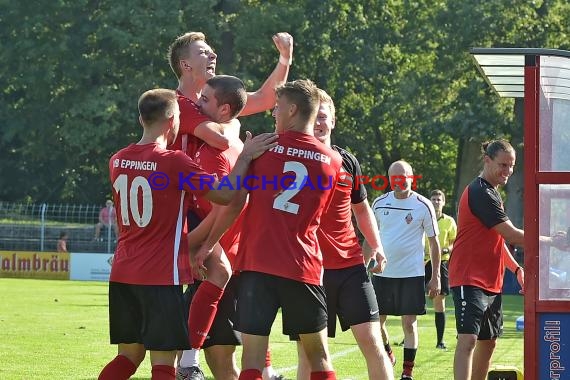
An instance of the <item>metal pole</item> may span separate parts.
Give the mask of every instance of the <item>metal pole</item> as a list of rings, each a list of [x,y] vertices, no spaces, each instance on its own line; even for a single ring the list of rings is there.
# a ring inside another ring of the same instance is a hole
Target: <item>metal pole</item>
[[[44,250],[45,230],[45,214],[47,206],[44,202],[41,207],[41,216],[40,235],[40,251],[43,252]]]

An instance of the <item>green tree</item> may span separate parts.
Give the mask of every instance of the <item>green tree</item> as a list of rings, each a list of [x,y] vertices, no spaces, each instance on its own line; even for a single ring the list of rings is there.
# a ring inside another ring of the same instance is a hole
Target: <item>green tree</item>
[[[558,36],[564,36],[563,25],[568,25],[569,7],[568,2],[557,0],[532,2],[528,1],[520,2],[514,8],[510,2],[499,0],[460,2],[447,1],[446,6],[439,15],[437,23],[441,27],[443,39],[440,44],[440,58],[437,70],[446,73],[450,83],[448,100],[443,110],[445,116],[444,127],[447,133],[458,140],[458,148],[456,186],[456,196],[459,197],[464,188],[480,170],[480,143],[485,140],[501,137],[511,140],[517,151],[517,165],[513,176],[507,188],[507,209],[516,225],[522,226],[522,176],[523,162],[522,149],[523,145],[522,104],[509,99],[501,99],[496,96],[475,68],[475,64],[467,52],[472,47],[568,47],[568,41]]]
[[[184,2],[147,1],[142,5],[135,1],[116,2],[106,1],[61,1],[54,2],[11,2],[0,15],[2,41],[15,41],[0,52],[0,63],[5,73],[0,80],[2,84],[2,102],[0,109],[4,132],[0,140],[3,159],[0,164],[3,175],[0,181],[0,197],[7,200],[62,201],[94,202],[103,200],[110,191],[108,180],[108,159],[112,153],[136,139],[140,134],[135,100],[144,90],[155,87],[176,87],[176,81],[168,66],[165,57],[168,45],[175,36],[184,32],[189,25],[200,30],[213,30],[208,20],[215,17],[211,10],[216,3],[204,0],[194,1],[191,6]],[[194,7],[206,9],[201,15],[195,15]]]
[[[155,0],[121,2],[78,0],[16,2],[0,0],[0,37],[6,42],[0,52],[2,100],[0,110],[3,132],[0,138],[0,199],[11,200],[101,202],[109,193],[107,160],[112,153],[139,138],[136,100],[143,91],[155,87],[175,88],[177,84],[165,58],[168,45],[178,35],[191,30],[203,31],[219,55],[217,72],[242,77],[250,91],[258,88],[273,68],[278,57],[270,36],[279,31],[289,31],[295,38],[294,59],[289,79],[310,78],[332,95],[337,107],[337,127],[333,142],[356,153],[366,174],[385,174],[391,162],[405,158],[423,178],[418,183],[421,194],[438,186],[449,195],[449,205],[479,169],[478,144],[485,139],[503,135],[522,148],[522,128],[513,110],[514,101],[498,99],[477,71],[468,51],[470,47],[545,47],[568,48],[569,4],[563,0],[525,1],[516,4],[500,0],[461,2],[446,0],[337,0],[321,1],[299,0],[196,0],[191,2]],[[241,119],[243,128],[257,132],[274,129],[270,112]]]

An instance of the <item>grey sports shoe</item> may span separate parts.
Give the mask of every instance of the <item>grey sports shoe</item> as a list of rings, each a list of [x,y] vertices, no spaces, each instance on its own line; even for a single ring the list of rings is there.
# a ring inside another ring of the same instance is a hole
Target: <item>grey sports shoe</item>
[[[199,367],[195,366],[187,367],[179,367],[181,366],[177,367],[176,376],[176,380],[205,380],[205,377],[202,371]]]

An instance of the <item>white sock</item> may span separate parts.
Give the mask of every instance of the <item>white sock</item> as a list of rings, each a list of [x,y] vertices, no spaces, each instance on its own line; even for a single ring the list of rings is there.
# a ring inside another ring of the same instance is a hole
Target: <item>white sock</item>
[[[262,378],[265,380],[269,380],[273,377],[277,375],[276,371],[274,370],[272,366],[268,366],[270,367],[265,367],[262,372]]]
[[[194,366],[199,367],[199,355],[200,351],[195,349],[190,349],[192,350],[184,350],[181,357],[179,364],[180,367],[184,367],[186,368]]]

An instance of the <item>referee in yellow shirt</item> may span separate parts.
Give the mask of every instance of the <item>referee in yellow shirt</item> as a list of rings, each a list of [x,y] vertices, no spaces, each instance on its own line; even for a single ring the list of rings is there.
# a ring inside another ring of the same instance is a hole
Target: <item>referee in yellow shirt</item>
[[[440,295],[432,298],[435,315],[435,322],[437,334],[437,343],[436,348],[446,350],[447,348],[443,340],[446,321],[445,310],[445,298],[449,293],[448,263],[453,245],[457,235],[457,226],[455,220],[450,216],[443,213],[442,211],[445,204],[445,195],[441,190],[437,189],[431,192],[430,199],[434,207],[438,224],[439,233],[438,237],[441,249],[441,290]],[[429,250],[429,244],[425,244],[425,279],[431,279],[431,266]]]

